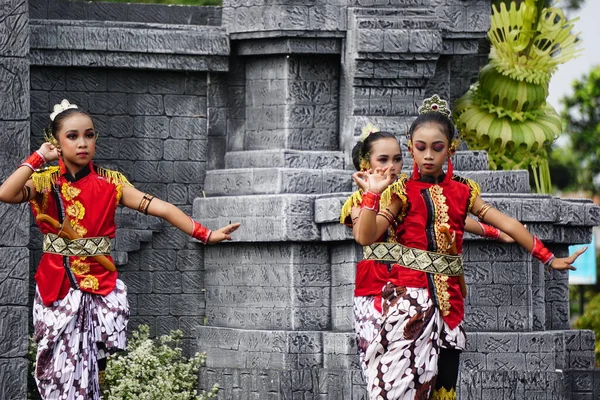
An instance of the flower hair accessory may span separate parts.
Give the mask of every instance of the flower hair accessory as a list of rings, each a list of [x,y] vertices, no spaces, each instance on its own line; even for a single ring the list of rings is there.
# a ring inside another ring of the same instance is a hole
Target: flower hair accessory
[[[58,104],[54,105],[53,110],[54,111],[50,114],[50,118],[53,122],[57,115],[63,112],[68,109],[77,109],[78,107],[77,105],[73,104],[71,104],[68,100],[64,99]]]
[[[359,141],[364,142],[367,138],[368,136],[372,134],[380,131],[380,129],[370,123],[369,123],[364,127],[362,128],[362,132],[360,136],[359,137]]]
[[[418,110],[419,114],[425,114],[431,112],[439,112],[449,118],[451,114],[451,110],[449,109],[447,101],[440,98],[438,94],[434,94],[432,97],[424,99],[422,103]]]
[[[362,132],[358,140],[364,144],[365,140],[372,134],[380,131],[381,130],[370,123],[362,128]],[[359,156],[360,160],[359,167],[361,171],[366,171],[370,169],[370,161],[369,163],[370,156],[370,152],[363,153],[364,149],[364,145]]]

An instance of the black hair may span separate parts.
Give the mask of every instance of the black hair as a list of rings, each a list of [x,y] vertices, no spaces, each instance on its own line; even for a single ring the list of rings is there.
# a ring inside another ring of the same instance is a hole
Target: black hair
[[[56,115],[53,121],[51,121],[46,130],[47,134],[51,134],[53,136],[58,139],[57,136],[62,126],[62,122],[68,117],[77,114],[82,114],[87,116],[93,121],[89,113],[77,108],[70,108],[63,111]]]
[[[417,117],[411,125],[408,134],[409,138],[413,139],[412,138],[415,131],[422,125],[430,123],[437,123],[441,129],[442,132],[448,139],[450,145],[456,135],[456,130],[452,122],[449,117],[444,114],[440,112],[427,112],[429,113],[422,114]]]
[[[364,141],[358,141],[353,148],[352,153],[352,159],[354,167],[358,172],[360,169],[360,163],[361,159],[369,154],[375,142],[381,139],[388,138],[392,138],[397,140],[396,136],[390,132],[382,131],[377,131],[379,132],[374,132],[368,135]]]

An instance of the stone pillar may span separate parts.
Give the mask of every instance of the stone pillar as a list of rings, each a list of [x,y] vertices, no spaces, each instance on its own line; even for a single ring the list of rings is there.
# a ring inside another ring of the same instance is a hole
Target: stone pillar
[[[16,205],[0,204],[0,223],[2,227],[0,238],[0,335],[0,382],[0,399],[26,399],[27,387],[28,318],[30,311],[28,305],[29,265],[29,253],[26,247],[29,241],[29,211],[27,205]],[[30,153],[29,132],[29,27],[28,6],[27,2],[12,0],[5,0],[0,3],[0,94],[0,134],[2,138],[0,149],[0,159],[2,163],[0,181],[4,181]]]
[[[355,350],[352,311],[355,265],[362,255],[348,228],[338,224],[341,205],[352,190],[350,152],[363,126],[370,122],[403,138],[423,98],[436,92],[452,101],[466,90],[487,58],[488,48],[483,45],[489,25],[489,0],[294,0],[224,0],[223,21],[232,42],[227,108],[227,149],[223,162],[207,173],[205,187],[208,196],[194,201],[194,216],[212,228],[236,221],[243,223],[233,242],[205,248],[206,325],[197,329],[198,348],[209,354],[199,379],[204,389],[219,381],[224,399],[245,398],[360,399],[367,398]],[[462,356],[459,399],[496,400],[528,398],[562,399],[575,392],[588,399],[599,374],[593,370],[593,333],[568,330],[567,273],[549,273],[522,248],[466,236],[464,255],[468,287],[465,324],[470,339]],[[453,160],[458,175],[478,181],[487,202],[524,223],[558,254],[564,254],[567,244],[585,242],[591,226],[600,220],[599,208],[588,202],[576,202],[531,194],[527,171],[489,171],[485,152],[458,151]],[[413,161],[405,153],[405,168],[410,170]]]

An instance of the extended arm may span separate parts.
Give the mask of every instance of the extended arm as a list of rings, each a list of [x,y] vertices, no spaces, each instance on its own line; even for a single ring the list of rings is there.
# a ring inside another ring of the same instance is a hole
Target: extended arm
[[[566,269],[575,269],[571,264],[588,248],[584,248],[565,258],[556,258],[544,247],[542,243],[527,230],[520,222],[513,218],[506,215],[485,203],[480,197],[477,197],[473,206],[474,214],[479,216],[480,220],[489,223],[505,232],[530,253],[544,263],[555,269],[561,270]]]
[[[129,208],[139,210],[148,214],[162,218],[180,230],[208,244],[212,244],[220,242],[224,240],[231,240],[230,234],[237,230],[240,225],[239,223],[231,224],[214,231],[201,231],[203,227],[196,222],[174,205],[157,198],[153,198],[138,190],[130,186],[124,186],[121,200],[121,204]]]

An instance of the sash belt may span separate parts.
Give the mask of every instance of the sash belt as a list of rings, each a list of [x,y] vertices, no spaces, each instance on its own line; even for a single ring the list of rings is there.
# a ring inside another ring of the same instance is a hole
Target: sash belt
[[[391,243],[379,242],[363,248],[364,259],[370,260],[387,261],[392,261],[404,267],[429,273],[451,276],[459,276],[464,274],[463,264],[461,255],[451,255],[438,253],[407,247],[397,243]]]
[[[58,254],[66,256],[85,256],[110,255],[111,249],[111,241],[109,237],[102,237],[82,238],[70,240],[51,233],[44,234],[43,245],[43,251],[49,253]]]

